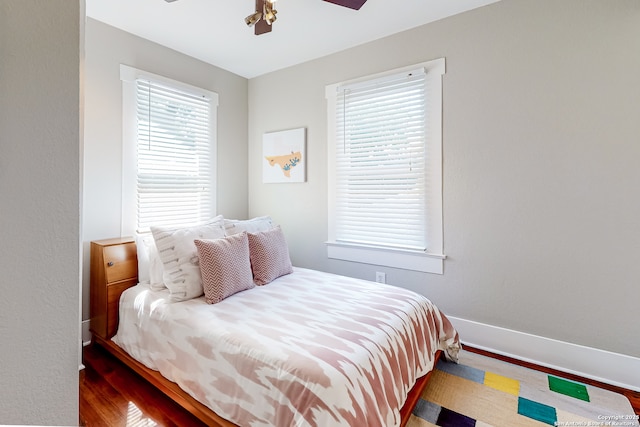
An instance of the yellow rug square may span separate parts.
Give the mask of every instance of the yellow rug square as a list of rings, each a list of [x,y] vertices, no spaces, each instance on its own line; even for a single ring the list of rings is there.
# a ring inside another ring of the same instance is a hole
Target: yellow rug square
[[[487,371],[485,373],[484,384],[489,387],[517,396],[519,395],[520,385],[519,381],[511,378],[506,377]]]

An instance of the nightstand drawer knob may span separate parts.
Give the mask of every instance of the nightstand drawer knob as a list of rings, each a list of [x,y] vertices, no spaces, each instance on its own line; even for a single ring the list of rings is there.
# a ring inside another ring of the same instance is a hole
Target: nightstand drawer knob
[[[114,264],[114,262],[112,261],[110,261],[106,264],[110,267],[112,267]]]

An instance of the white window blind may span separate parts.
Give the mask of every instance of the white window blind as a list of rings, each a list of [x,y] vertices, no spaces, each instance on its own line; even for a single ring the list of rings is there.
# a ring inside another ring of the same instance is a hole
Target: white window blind
[[[150,225],[168,226],[181,225],[191,225],[204,222],[215,216],[216,204],[216,135],[218,95],[214,92],[121,64],[123,131],[122,215],[121,232],[124,237],[147,231]]]
[[[335,158],[336,202],[335,211],[335,241],[340,242],[425,251],[427,247],[426,221],[425,172],[426,87],[425,82],[426,75],[423,68],[357,84],[339,87],[336,102],[336,124],[337,138]]]
[[[328,230],[327,253],[328,258],[439,274],[443,274],[442,155],[442,77],[445,72],[445,59],[441,58],[412,66],[354,80],[326,86],[328,137]]]
[[[137,79],[136,83],[137,115],[137,230],[145,230],[151,225],[160,225],[164,226],[201,223],[213,217],[211,178],[213,167],[211,162],[210,127],[210,103],[206,97],[189,93],[148,79]]]

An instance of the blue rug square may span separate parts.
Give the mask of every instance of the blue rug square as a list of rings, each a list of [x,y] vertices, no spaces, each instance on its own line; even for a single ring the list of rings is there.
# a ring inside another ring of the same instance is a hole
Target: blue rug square
[[[556,425],[557,421],[557,414],[555,408],[525,398],[519,397],[518,402],[518,414],[525,416],[550,425]]]
[[[438,405],[432,402],[427,401],[421,398],[420,398],[416,404],[413,410],[413,414],[435,425],[440,414],[442,408]]]
[[[437,369],[443,372],[473,381],[482,384],[484,383],[485,371],[465,365],[439,360],[436,366]]]

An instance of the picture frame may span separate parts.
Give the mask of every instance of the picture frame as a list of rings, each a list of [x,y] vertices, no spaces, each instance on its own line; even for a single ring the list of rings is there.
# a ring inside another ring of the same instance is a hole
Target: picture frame
[[[306,128],[298,128],[294,129],[263,133],[262,169],[263,175],[263,183],[297,183],[306,182]]]

